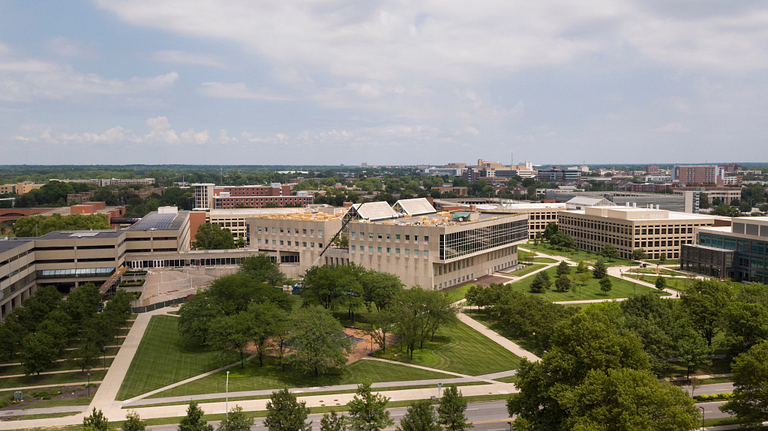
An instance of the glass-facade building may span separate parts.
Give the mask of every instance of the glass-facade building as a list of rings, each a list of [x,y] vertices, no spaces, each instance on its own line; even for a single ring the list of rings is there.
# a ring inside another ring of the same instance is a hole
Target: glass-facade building
[[[768,217],[735,218],[730,228],[700,228],[696,230],[696,242],[692,245],[683,246],[681,257],[681,269],[719,278],[732,278],[750,282],[768,283]]]

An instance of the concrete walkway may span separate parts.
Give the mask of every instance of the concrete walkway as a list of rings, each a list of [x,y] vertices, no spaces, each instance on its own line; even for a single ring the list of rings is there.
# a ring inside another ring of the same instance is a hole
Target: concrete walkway
[[[481,381],[492,384],[499,383],[492,380],[458,373],[438,369],[424,366],[395,361],[372,357],[368,356],[361,359],[364,360],[369,360],[383,362],[391,364],[400,365],[423,370],[442,373],[459,377],[469,379],[473,379],[476,381]]]
[[[476,321],[463,313],[459,313],[458,316],[459,320],[508,350],[516,355],[527,359],[532,362],[536,362],[541,359],[530,352],[521,348],[521,347],[490,329],[481,323]]]

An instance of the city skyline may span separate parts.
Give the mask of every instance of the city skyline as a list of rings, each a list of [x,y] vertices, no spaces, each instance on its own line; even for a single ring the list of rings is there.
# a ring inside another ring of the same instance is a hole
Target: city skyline
[[[212,1],[94,1],[48,3],[44,9],[27,3],[0,4],[0,133],[3,164],[167,164],[264,165],[409,165],[475,161],[478,156],[506,164],[525,160],[550,164],[655,164],[737,162],[762,155],[766,86],[761,72],[768,63],[765,4],[714,2],[696,6],[658,2],[560,2],[541,4],[464,4],[323,2],[310,5],[291,2],[244,4]]]

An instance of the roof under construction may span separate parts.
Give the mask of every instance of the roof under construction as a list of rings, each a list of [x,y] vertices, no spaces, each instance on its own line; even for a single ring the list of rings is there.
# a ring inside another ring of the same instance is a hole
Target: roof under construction
[[[433,214],[437,213],[435,209],[426,198],[416,198],[410,199],[399,200],[393,205],[393,210],[403,214],[414,216]]]
[[[390,207],[388,203],[384,201],[378,202],[369,202],[361,204],[355,204],[348,210],[347,215],[359,219],[373,221],[397,218],[398,214]]]

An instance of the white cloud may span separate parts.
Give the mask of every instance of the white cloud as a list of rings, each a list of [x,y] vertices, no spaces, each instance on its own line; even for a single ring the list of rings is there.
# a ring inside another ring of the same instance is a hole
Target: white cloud
[[[686,133],[690,132],[690,129],[684,125],[680,123],[675,122],[671,122],[661,127],[651,130],[652,132],[673,133]]]
[[[177,50],[164,50],[153,53],[152,58],[157,61],[173,63],[196,65],[219,68],[225,68],[226,66],[224,62],[218,57],[211,55],[202,53],[181,51]]]
[[[282,101],[289,100],[288,98],[260,93],[255,92],[249,89],[247,85],[243,83],[232,83],[210,82],[206,82],[201,85],[200,93],[210,97],[240,99],[248,99],[274,101]]]
[[[61,36],[49,41],[45,44],[47,49],[57,56],[66,57],[80,57],[90,55],[90,50],[85,47],[82,43],[75,41],[69,40]]]
[[[475,127],[468,125],[464,125],[461,129],[454,132],[454,136],[458,136],[464,134],[472,135],[476,136],[480,134],[480,133]]]

